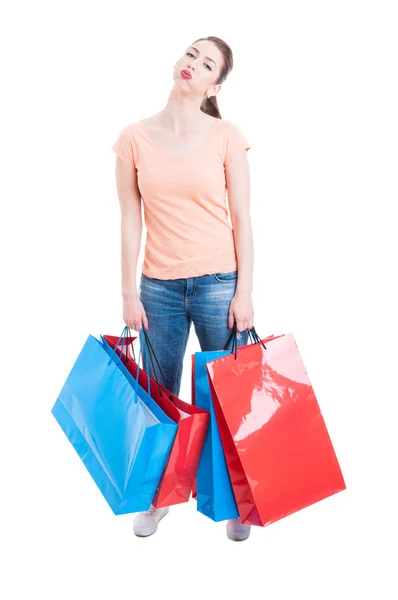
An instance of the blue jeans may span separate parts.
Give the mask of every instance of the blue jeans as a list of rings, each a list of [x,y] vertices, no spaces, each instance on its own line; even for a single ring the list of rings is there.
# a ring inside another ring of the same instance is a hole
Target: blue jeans
[[[192,320],[202,351],[223,350],[232,331],[228,326],[229,307],[236,290],[238,270],[225,273],[217,273],[185,278],[163,280],[149,277],[142,273],[141,277],[139,295],[147,316],[149,328],[147,334],[164,376],[164,381],[155,362],[155,375],[151,359],[147,365],[142,361],[145,370],[175,395],[179,396],[183,363]],[[248,341],[248,330],[237,333],[236,345],[246,345]]]

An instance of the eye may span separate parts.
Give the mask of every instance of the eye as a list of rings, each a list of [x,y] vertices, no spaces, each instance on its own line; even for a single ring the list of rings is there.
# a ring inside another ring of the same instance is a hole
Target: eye
[[[193,54],[189,52],[186,52],[186,55],[191,56],[195,58]],[[212,70],[210,66],[206,63],[204,63],[206,66],[210,71]]]

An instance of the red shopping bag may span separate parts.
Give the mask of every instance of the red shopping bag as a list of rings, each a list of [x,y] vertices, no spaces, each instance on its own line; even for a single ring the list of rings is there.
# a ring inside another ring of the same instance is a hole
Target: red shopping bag
[[[345,489],[345,482],[327,429],[314,392],[293,336],[293,334],[264,338],[261,342],[235,348],[235,352],[209,362],[206,365],[221,438],[235,497],[242,523],[265,526]]]
[[[223,432],[222,428],[219,428],[220,433],[220,437],[223,445],[224,454],[226,454],[225,447],[229,448],[229,453],[230,463],[229,472],[233,464],[234,459],[236,456],[236,450],[232,440],[228,431]],[[195,404],[195,354],[192,354],[191,359],[191,398],[192,404]],[[214,403],[214,398],[212,393],[213,402],[218,423],[223,420],[223,416],[218,414],[219,412],[217,409],[218,402]],[[195,500],[197,498],[196,477],[195,480],[192,491],[192,496]],[[276,336],[271,335],[267,339],[271,339]],[[231,441],[232,442],[232,446],[228,443]],[[238,477],[242,477],[241,473]],[[244,345],[239,347],[245,347]],[[212,387],[210,384],[210,389]]]
[[[190,497],[206,434],[209,421],[209,412],[199,408],[183,401],[178,398],[152,377],[150,377],[150,391],[151,397],[169,417],[178,424],[178,429],[170,455],[152,503],[157,508],[187,502]],[[129,352],[128,346],[136,337],[126,337],[126,345],[123,349],[123,362],[130,373],[136,378],[138,365]],[[148,375],[141,367],[137,378],[139,385],[148,391]],[[115,336],[106,335],[102,337],[114,349],[119,338]],[[120,348],[117,353],[121,354]]]

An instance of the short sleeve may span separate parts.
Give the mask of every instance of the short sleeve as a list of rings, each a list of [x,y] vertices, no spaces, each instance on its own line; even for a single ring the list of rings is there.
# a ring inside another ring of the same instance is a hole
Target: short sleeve
[[[131,127],[127,126],[120,131],[118,136],[111,149],[112,149],[121,160],[132,167],[136,167],[135,154],[135,143]]]
[[[225,155],[224,166],[226,166],[230,161],[239,151],[244,150],[248,151],[251,146],[246,136],[240,128],[236,124],[231,123],[227,136],[227,139]]]

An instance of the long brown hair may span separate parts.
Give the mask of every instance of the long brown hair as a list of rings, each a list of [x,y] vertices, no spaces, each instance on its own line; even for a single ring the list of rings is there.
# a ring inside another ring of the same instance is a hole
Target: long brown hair
[[[203,40],[212,41],[220,51],[223,56],[223,63],[219,77],[215,84],[222,84],[230,73],[233,67],[233,55],[230,46],[223,40],[215,36],[208,36],[208,37],[196,39],[194,43]],[[203,112],[209,115],[217,118],[221,118],[221,114],[218,105],[216,95],[209,98],[205,96],[200,107]]]

